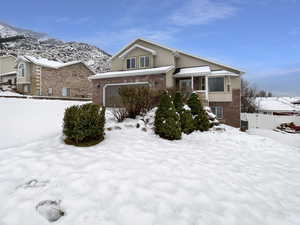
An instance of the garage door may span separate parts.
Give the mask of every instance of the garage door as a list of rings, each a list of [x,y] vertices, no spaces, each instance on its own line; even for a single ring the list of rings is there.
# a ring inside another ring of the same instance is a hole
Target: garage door
[[[119,90],[121,87],[132,86],[149,86],[149,84],[147,83],[134,83],[130,84],[125,84],[127,85],[119,84],[115,84],[107,85],[104,89],[105,106],[108,107],[118,107],[122,106],[122,103],[121,98],[119,94]]]

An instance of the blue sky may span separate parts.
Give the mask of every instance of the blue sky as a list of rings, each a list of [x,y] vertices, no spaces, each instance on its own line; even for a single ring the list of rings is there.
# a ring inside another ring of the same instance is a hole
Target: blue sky
[[[115,0],[105,1],[89,0],[81,1],[57,0],[47,1],[27,0],[17,2],[8,0],[1,4],[1,11],[0,20],[19,27],[47,33],[51,36],[65,40],[81,41],[91,43],[112,54],[137,37],[142,37],[200,56],[208,58],[243,69],[246,73],[245,77],[259,87],[273,92],[278,95],[300,95],[300,0],[179,0]]]

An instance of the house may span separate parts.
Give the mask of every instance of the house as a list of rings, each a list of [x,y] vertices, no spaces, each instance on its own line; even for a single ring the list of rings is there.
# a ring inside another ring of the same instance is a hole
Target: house
[[[256,103],[258,113],[266,114],[271,115],[300,115],[300,106],[296,103],[300,101],[300,98],[294,97],[257,97],[255,100],[255,105]]]
[[[65,63],[50,60],[43,58],[38,58],[26,55],[18,57],[16,61],[17,66],[17,90],[24,94],[47,96],[72,97],[91,97],[91,84],[88,79],[89,76],[94,75],[94,72],[84,63],[80,61],[76,61]]]
[[[15,57],[11,55],[3,55],[5,56],[0,56],[0,89],[6,90],[7,89],[14,89],[16,86],[16,72],[15,65],[16,57]]]
[[[174,49],[146,40],[139,38],[126,46],[112,57],[112,68],[111,72],[97,74],[91,77],[93,94],[93,102],[107,106],[116,106],[120,101],[118,94],[118,90],[121,86],[128,85],[147,85],[156,90],[172,88],[176,88],[185,92],[197,92],[204,104],[209,105],[218,118],[222,122],[236,127],[240,127],[240,95],[241,81],[240,76],[244,73],[236,68],[218,63],[201,57],[196,56]]]

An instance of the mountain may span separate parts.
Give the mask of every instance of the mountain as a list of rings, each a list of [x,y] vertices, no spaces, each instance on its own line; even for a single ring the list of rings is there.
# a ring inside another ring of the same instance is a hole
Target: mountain
[[[77,60],[81,60],[91,67],[95,72],[102,72],[110,70],[110,61],[111,55],[97,47],[86,43],[76,42],[65,42],[61,40],[54,38],[49,37],[47,34],[33,31],[26,29],[15,27],[4,22],[0,22],[0,37],[7,37],[17,35],[23,35],[27,38],[13,42],[9,42],[4,45],[4,49],[0,49],[0,55],[11,54],[16,56],[28,54],[29,55],[46,58],[50,60],[54,60],[62,62],[68,62]]]

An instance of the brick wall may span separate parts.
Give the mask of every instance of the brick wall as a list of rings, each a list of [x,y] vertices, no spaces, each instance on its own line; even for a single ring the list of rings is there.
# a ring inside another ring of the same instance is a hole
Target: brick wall
[[[240,127],[240,108],[241,104],[240,97],[240,89],[233,89],[232,92],[232,102],[209,102],[209,106],[219,106],[223,107],[223,119],[220,119],[219,121],[225,124],[235,127]]]
[[[62,96],[62,88],[70,88],[70,97],[91,97],[92,91],[91,89],[92,85],[88,78],[90,76],[94,74],[82,64],[81,64],[76,64],[68,66],[58,69],[54,69],[43,67],[42,70],[41,82],[42,84],[42,95],[48,95],[48,88],[52,88],[53,92],[53,96]]]
[[[93,93],[92,95],[93,101],[94,103],[102,105],[103,103],[103,89],[105,84],[127,83],[142,82],[149,82],[152,88],[156,90],[158,90],[165,89],[166,85],[165,84],[165,74],[162,74],[158,75],[150,75],[136,76],[120,77],[114,78],[98,79],[92,80],[92,89]]]

